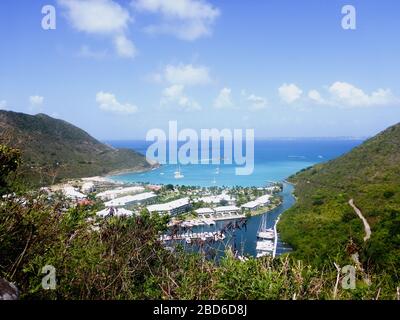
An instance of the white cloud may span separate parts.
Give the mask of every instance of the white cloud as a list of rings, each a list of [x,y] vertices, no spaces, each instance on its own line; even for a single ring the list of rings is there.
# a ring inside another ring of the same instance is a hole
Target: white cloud
[[[102,91],[97,93],[96,98],[96,102],[99,104],[99,108],[104,111],[119,114],[132,114],[137,112],[138,110],[137,106],[131,104],[125,103],[127,104],[123,104],[119,102],[114,94],[110,93],[102,92]]]
[[[137,52],[137,51],[133,43],[133,42],[128,39],[127,39],[125,35],[117,35],[114,39],[115,46],[118,54],[119,54],[119,56],[128,58],[135,57]]]
[[[67,15],[69,21],[74,28],[79,31],[94,34],[110,34],[112,35],[123,31],[127,28],[128,24],[131,19],[128,11],[112,0],[58,0],[59,4],[68,10]]]
[[[217,97],[214,102],[214,107],[218,109],[229,108],[233,106],[232,93],[231,89],[226,87],[222,89]]]
[[[170,65],[166,66],[165,71],[165,76],[166,80],[172,84],[196,85],[200,85],[207,84],[211,82],[211,77],[210,77],[208,68],[201,66],[196,67],[190,64],[186,65],[181,64],[177,66]]]
[[[129,23],[133,21],[128,11],[113,0],[58,0],[58,3],[67,10],[66,16],[70,24],[78,31],[87,33],[107,36],[112,38],[117,52],[120,56],[131,58],[135,56],[135,52],[133,42],[126,37],[126,31]]]
[[[0,100],[0,109],[4,109],[7,108],[7,104],[8,105],[6,100]]]
[[[322,97],[320,93],[316,90],[310,90],[308,94],[308,98],[314,102],[314,103],[321,104],[327,104],[328,102],[323,98]]]
[[[290,104],[298,100],[301,96],[303,92],[301,89],[294,84],[288,84],[284,83],[278,90],[280,96],[283,101],[289,104]]]
[[[265,109],[267,106],[267,101],[265,98],[251,94],[246,98],[248,102],[251,102],[250,109],[254,111]]]
[[[201,106],[194,100],[190,98],[184,92],[185,86],[176,84],[171,86],[164,89],[163,94],[161,101],[161,105],[163,106],[171,104],[176,104],[184,110],[187,111],[192,111],[201,110]]]
[[[309,99],[316,104],[334,106],[346,108],[359,107],[387,106],[392,105],[400,105],[400,99],[395,96],[390,89],[378,89],[369,94],[353,85],[349,83],[337,81],[335,82],[327,88],[327,93],[326,98],[322,96],[319,91],[315,90],[309,91],[308,96]]]
[[[342,82],[337,81],[331,85],[328,89],[331,95],[332,100],[333,103],[349,107],[360,107],[377,106],[381,106],[399,103],[399,99],[394,96],[390,89],[378,89],[370,94],[365,93],[362,89],[356,87],[350,83]]]
[[[140,12],[147,12],[161,15],[163,19],[161,24],[148,26],[146,30],[151,33],[158,33],[171,34],[183,40],[195,40],[201,37],[210,35],[212,32],[212,27],[215,21],[220,14],[219,9],[213,6],[206,1],[202,0],[133,0],[132,5]]]
[[[32,112],[40,112],[44,109],[42,108],[44,101],[44,97],[38,95],[34,95],[29,97],[29,110]]]
[[[180,64],[178,65],[167,65],[161,73],[157,73],[150,76],[151,80],[155,82],[160,82],[164,81],[172,85],[177,84],[185,86],[189,86],[204,85],[211,83],[212,81],[208,67],[202,66],[195,66],[191,64]]]

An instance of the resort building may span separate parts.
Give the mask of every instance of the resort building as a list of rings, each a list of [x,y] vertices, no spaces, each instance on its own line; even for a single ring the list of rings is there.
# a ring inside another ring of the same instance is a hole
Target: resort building
[[[66,198],[73,200],[80,200],[86,198],[86,195],[81,193],[74,188],[75,187],[69,186],[65,186],[62,190],[62,191]]]
[[[82,192],[86,194],[90,193],[95,191],[95,184],[92,182],[86,182],[82,185],[81,190]]]
[[[215,213],[214,209],[210,208],[200,208],[195,210],[196,213],[201,216],[201,215],[205,216],[203,215],[213,215]]]
[[[151,190],[152,191],[158,191],[162,189],[162,186],[158,185],[147,185],[147,189]]]
[[[124,216],[132,216],[133,214],[133,212],[123,208],[116,208],[110,207],[112,208],[107,208],[103,210],[96,213],[96,215],[101,217],[114,216],[119,216],[117,217]]]
[[[238,207],[234,206],[222,206],[214,208],[215,214],[218,214],[223,216],[226,215],[235,215],[239,214],[240,209]]]
[[[279,190],[281,189],[277,186],[273,186],[265,188],[265,192],[266,191],[270,193],[273,193],[281,191]]]
[[[121,207],[129,205],[138,204],[143,204],[147,203],[157,197],[156,193],[150,192],[146,192],[148,193],[143,193],[135,195],[126,196],[114,199],[107,202],[105,204],[106,207]]]
[[[148,206],[147,208],[150,213],[156,212],[162,214],[167,214],[172,216],[177,214],[184,213],[191,209],[191,204],[189,200],[189,198],[184,198],[162,204],[157,204]]]
[[[250,211],[256,210],[269,204],[271,196],[272,195],[265,195],[263,196],[262,196],[253,201],[251,201],[242,205],[241,208],[247,210],[252,210]]]
[[[135,186],[131,187],[121,188],[110,190],[105,191],[98,194],[95,196],[97,197],[104,201],[109,200],[115,199],[122,196],[127,195],[139,193],[145,191],[145,188],[141,186]]]
[[[208,204],[218,204],[222,201],[226,201],[229,205],[234,205],[236,202],[235,198],[225,193],[221,193],[223,194],[209,196],[203,197],[198,199],[198,201],[201,201]]]

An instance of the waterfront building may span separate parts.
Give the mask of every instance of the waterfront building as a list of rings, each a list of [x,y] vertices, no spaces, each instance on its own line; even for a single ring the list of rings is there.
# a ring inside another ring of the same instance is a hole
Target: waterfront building
[[[233,205],[236,203],[236,199],[226,193],[224,193],[217,195],[213,195],[200,198],[197,200],[209,204],[218,204],[222,201],[226,201],[229,205]]]
[[[215,213],[214,209],[210,208],[198,208],[200,209],[196,209],[195,212],[199,215],[213,215]]]
[[[99,198],[104,201],[115,199],[122,196],[127,195],[139,193],[145,191],[145,188],[141,186],[131,186],[133,187],[119,188],[105,191],[100,193],[95,196]]]
[[[116,208],[110,207],[96,213],[96,215],[101,217],[114,216],[120,217],[123,216],[127,216],[129,217],[133,215],[133,212],[129,210],[122,208]]]
[[[191,209],[192,206],[188,197],[166,203],[160,204],[151,205],[147,207],[147,208],[150,213],[155,212],[162,214],[167,214],[173,216],[179,214],[184,213]]]
[[[251,201],[242,205],[241,208],[245,210],[249,210],[254,211],[269,204],[270,202],[271,195],[267,194],[267,195],[262,196],[253,201]]]
[[[240,209],[238,207],[230,205],[231,206],[222,206],[214,208],[215,214],[224,215],[235,215],[239,214]]]
[[[106,207],[121,207],[129,205],[138,204],[144,204],[148,203],[158,196],[153,192],[147,192],[145,193],[144,193],[133,195],[126,196],[114,199],[107,202],[105,204]]]
[[[87,197],[86,196],[86,195],[81,193],[74,188],[75,187],[69,186],[65,186],[62,190],[62,191],[66,198],[73,200],[81,200]]]

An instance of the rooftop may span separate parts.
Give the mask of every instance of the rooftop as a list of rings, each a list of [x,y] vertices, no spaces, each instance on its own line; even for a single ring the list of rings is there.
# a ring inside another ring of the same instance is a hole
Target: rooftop
[[[169,211],[189,204],[189,198],[184,198],[176,200],[167,203],[161,204],[157,204],[148,206],[147,208],[150,212],[159,211],[157,212],[164,211]]]
[[[142,192],[146,189],[144,187],[140,186],[132,186],[134,187],[119,188],[102,192],[95,196],[103,199],[112,199],[125,194],[136,193]]]
[[[218,207],[214,208],[214,209],[216,213],[220,212],[233,211],[238,211],[239,209],[238,207],[234,206],[222,206]]]
[[[114,199],[107,202],[105,204],[106,207],[112,207],[123,206],[129,204],[129,203],[138,202],[146,200],[153,198],[157,196],[155,193],[151,192],[146,192],[148,193],[143,193],[135,195],[126,196],[119,198]]]

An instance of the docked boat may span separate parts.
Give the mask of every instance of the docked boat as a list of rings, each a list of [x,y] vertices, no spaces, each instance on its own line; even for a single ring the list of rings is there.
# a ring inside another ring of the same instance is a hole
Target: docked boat
[[[259,229],[257,233],[257,238],[256,249],[257,257],[262,257],[268,255],[273,255],[275,249],[275,245],[274,241],[275,237],[275,233],[273,229],[271,229],[267,228],[267,215],[263,215],[261,221]]]
[[[265,231],[259,231],[257,235],[257,237],[261,239],[272,240],[275,238],[275,234],[273,229],[268,229]]]

